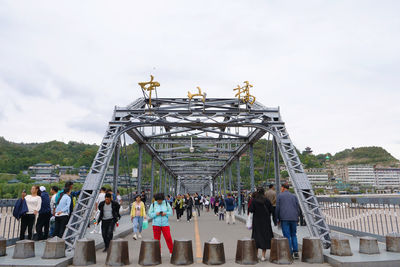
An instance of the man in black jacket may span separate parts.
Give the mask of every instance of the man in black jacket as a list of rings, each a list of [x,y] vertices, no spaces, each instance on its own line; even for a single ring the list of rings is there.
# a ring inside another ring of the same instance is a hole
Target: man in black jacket
[[[102,222],[101,231],[102,229],[102,236],[105,244],[105,248],[102,252],[106,252],[108,249],[110,241],[113,239],[113,233],[115,225],[120,218],[121,217],[119,213],[120,206],[118,202],[112,200],[112,197],[110,193],[106,193],[105,200],[99,203],[98,208],[100,212],[98,222]]]

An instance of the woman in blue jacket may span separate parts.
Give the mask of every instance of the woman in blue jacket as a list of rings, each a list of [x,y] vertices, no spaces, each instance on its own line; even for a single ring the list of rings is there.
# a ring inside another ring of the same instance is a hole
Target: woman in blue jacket
[[[170,232],[169,221],[169,216],[172,216],[172,209],[170,205],[164,198],[164,193],[159,193],[155,195],[155,201],[150,206],[148,214],[149,217],[152,218],[153,232],[154,239],[159,240],[160,242],[161,232],[162,232],[165,239],[171,255],[172,254],[173,244]],[[160,250],[161,248],[161,242],[160,244]]]

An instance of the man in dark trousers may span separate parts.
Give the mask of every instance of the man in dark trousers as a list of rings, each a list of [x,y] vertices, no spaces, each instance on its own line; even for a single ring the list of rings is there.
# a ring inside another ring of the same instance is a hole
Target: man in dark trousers
[[[197,211],[197,214],[200,218],[200,212],[201,198],[196,191],[194,198],[194,203],[196,211]]]
[[[292,254],[294,259],[299,259],[298,250],[298,246],[296,233],[297,231],[297,224],[299,216],[300,210],[299,203],[297,197],[289,192],[289,183],[284,183],[281,187],[281,192],[278,196],[276,202],[276,214],[277,222],[281,224],[283,236],[287,238],[289,242],[290,250]]]
[[[106,193],[105,200],[99,203],[98,208],[100,212],[98,221],[103,223],[101,224],[102,235],[105,245],[103,252],[107,251],[111,240],[113,239],[113,233],[115,225],[120,218],[121,217],[119,213],[120,206],[117,202],[112,200],[112,196],[110,193]]]
[[[52,215],[51,212],[50,202],[50,198],[44,186],[40,186],[40,190],[41,192],[40,196],[42,200],[40,209],[36,225],[36,229],[37,235],[38,240],[45,240],[48,238],[49,232],[50,219]]]

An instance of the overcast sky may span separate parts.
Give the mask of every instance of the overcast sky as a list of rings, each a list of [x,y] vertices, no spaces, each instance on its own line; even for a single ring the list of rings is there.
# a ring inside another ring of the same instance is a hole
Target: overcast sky
[[[142,95],[137,82],[148,80],[150,73],[162,84],[157,94],[164,97],[184,97],[197,86],[202,87],[209,97],[234,97],[233,87],[247,79],[254,85],[252,92],[263,105],[274,107],[279,106],[294,144],[301,150],[309,145],[316,153],[337,152],[347,148],[363,146],[381,146],[400,159],[400,1],[215,1],[117,1],[54,1],[0,1],[0,135],[14,142],[40,142],[54,140],[67,141],[71,140],[98,144],[101,140],[115,105],[123,107]]]

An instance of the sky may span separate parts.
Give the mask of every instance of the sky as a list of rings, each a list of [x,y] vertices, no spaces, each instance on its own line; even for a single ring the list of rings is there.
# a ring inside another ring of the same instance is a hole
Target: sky
[[[346,148],[365,146],[381,146],[400,159],[400,1],[390,1],[214,1],[0,1],[0,135],[13,142],[78,141],[89,143],[100,143],[115,106],[126,106],[142,95],[138,82],[147,81],[152,73],[161,84],[158,95],[164,97],[186,97],[188,91],[194,91],[198,85],[211,97],[234,97],[233,88],[247,79],[253,86],[251,94],[256,96],[256,100],[269,107],[280,107],[282,117],[293,142],[302,151],[307,145],[317,153],[335,153]]]

